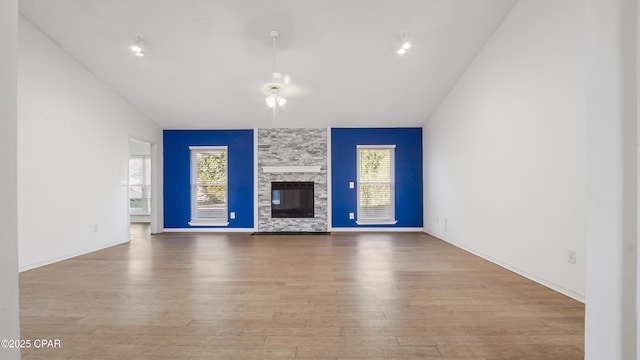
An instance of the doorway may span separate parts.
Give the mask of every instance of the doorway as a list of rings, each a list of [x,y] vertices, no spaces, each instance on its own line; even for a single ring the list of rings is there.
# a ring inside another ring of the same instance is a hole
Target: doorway
[[[129,139],[128,201],[130,232],[130,239],[135,239],[145,235],[149,235],[151,231],[152,213],[152,144],[136,139]]]

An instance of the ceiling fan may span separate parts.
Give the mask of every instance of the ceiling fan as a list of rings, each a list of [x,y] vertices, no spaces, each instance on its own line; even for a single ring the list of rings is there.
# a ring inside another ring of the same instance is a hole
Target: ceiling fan
[[[290,76],[277,71],[276,60],[276,41],[281,34],[276,30],[272,30],[269,34],[272,40],[272,71],[271,75],[267,81],[263,86],[263,89],[267,95],[265,99],[267,106],[274,109],[274,119],[276,108],[284,106],[288,101],[288,97],[296,93],[296,88],[291,83],[291,78]]]

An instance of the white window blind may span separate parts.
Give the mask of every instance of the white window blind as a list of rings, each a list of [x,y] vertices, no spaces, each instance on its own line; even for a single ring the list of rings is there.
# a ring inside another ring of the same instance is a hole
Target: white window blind
[[[357,145],[357,151],[358,203],[357,224],[392,224],[396,223],[395,216],[395,201],[394,197],[395,189],[394,157],[395,153],[395,145]]]
[[[151,165],[150,156],[131,156],[129,162],[129,195],[130,215],[150,215],[151,188],[150,169]]]
[[[212,146],[210,147],[190,147],[191,155],[191,225],[228,225],[228,171],[227,146]]]

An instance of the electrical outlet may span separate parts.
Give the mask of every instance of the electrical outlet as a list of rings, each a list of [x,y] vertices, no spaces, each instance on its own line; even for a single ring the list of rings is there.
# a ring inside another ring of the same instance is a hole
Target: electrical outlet
[[[352,212],[350,212],[349,215],[349,219],[352,220],[355,218],[355,214]]]
[[[576,251],[574,250],[568,250],[568,263],[572,264],[576,264]]]
[[[444,221],[444,232],[445,236],[447,235],[448,227],[448,220],[445,216]]]
[[[349,182],[349,187],[350,189],[354,189],[355,185],[354,182]]]
[[[236,217],[236,213],[234,212],[230,212],[230,219],[235,219]]]

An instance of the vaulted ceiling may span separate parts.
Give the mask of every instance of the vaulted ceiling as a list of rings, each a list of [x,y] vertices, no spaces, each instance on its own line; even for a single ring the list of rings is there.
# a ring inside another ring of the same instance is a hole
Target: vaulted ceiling
[[[422,126],[509,12],[515,0],[174,0],[20,0],[20,13],[148,117],[165,129],[198,129],[276,127],[372,127]],[[278,30],[280,35],[276,42],[276,70],[290,76],[290,82],[284,90],[289,102],[274,115],[266,105],[264,86],[273,70],[271,30]],[[129,47],[136,33],[143,36],[146,57],[134,57]],[[404,33],[413,47],[404,55],[396,54]]]

